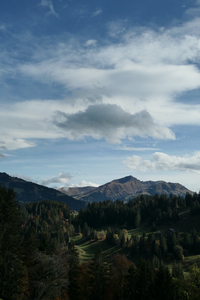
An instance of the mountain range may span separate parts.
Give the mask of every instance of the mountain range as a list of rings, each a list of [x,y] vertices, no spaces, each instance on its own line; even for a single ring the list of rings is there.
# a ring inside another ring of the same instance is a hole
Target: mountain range
[[[71,210],[72,209],[79,211],[80,209],[81,208],[85,208],[87,204],[83,201],[74,199],[73,197],[66,195],[55,189],[46,187],[38,184],[26,181],[16,177],[12,177],[5,173],[0,173],[0,182],[1,186],[4,186],[8,189],[9,188],[15,189],[14,190],[16,194],[16,199],[21,203],[29,202],[34,201],[49,200],[58,201],[62,201],[69,205]]]
[[[12,177],[5,173],[0,173],[0,185],[9,188],[13,188],[20,203],[45,200],[62,201],[69,205],[71,209],[79,211],[79,210],[86,207],[88,202],[98,202],[110,199],[114,201],[118,199],[119,200],[128,201],[141,194],[155,195],[156,193],[169,195],[172,194],[183,196],[188,192],[192,194],[194,193],[178,183],[173,183],[161,181],[141,181],[131,175],[120,179],[114,180],[98,187],[94,187],[90,186],[86,187],[62,188],[58,190],[50,188],[31,182],[26,181],[16,177]]]
[[[94,187],[76,188],[78,187],[72,188],[61,188],[60,191],[70,196],[72,196],[76,199],[88,202],[92,202],[97,201],[97,202],[102,201],[109,199],[114,201],[118,199],[118,200],[122,200],[127,201],[141,194],[155,195],[156,193],[160,195],[161,194],[167,194],[168,196],[171,194],[177,195],[184,196],[187,192],[193,194],[190,190],[178,183],[173,183],[162,181],[141,181],[136,178],[132,176],[128,176],[123,178],[112,181],[98,187]]]

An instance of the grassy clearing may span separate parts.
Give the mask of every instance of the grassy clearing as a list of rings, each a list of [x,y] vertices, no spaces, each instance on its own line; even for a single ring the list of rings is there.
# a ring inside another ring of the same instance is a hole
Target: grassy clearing
[[[81,262],[86,262],[93,258],[98,249],[101,248],[103,253],[108,261],[113,255],[117,253],[123,254],[128,254],[128,249],[122,249],[119,245],[111,246],[106,243],[104,238],[94,241],[86,240],[82,238],[82,235],[78,235],[72,238],[79,252]],[[182,220],[176,223],[171,223],[163,225],[157,226],[157,231],[153,233],[159,233],[163,230],[169,228],[173,228],[181,233],[186,232],[191,233],[194,228],[200,233],[200,220],[199,216],[191,216],[189,208],[183,208],[180,214]],[[200,267],[200,255],[196,255],[194,256],[190,256],[186,257],[181,263],[186,277],[188,273],[191,266],[195,263]],[[151,231],[151,226],[148,226],[147,223],[141,225],[138,229],[128,229],[125,234],[126,238],[130,238],[132,234],[138,234],[140,237],[144,232],[148,235]],[[103,236],[102,232],[106,233],[107,227],[105,226],[97,230],[97,235],[101,235]],[[167,260],[165,262],[171,269],[173,264],[173,259]],[[135,255],[133,261],[137,262],[141,259],[141,255]],[[118,226],[110,226],[115,228]]]
[[[72,239],[77,247],[78,251],[79,251],[80,261],[82,262],[86,262],[94,257],[95,254],[100,247],[106,259],[108,259],[113,255],[123,250],[117,245],[115,246],[111,246],[106,243],[105,240],[99,240],[95,241],[91,240],[87,240],[83,239],[81,235],[80,235],[72,238]]]

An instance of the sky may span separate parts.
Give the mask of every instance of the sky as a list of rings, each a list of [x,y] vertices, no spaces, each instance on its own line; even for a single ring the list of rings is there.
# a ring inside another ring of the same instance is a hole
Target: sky
[[[131,175],[143,181],[150,180],[161,180],[180,183],[193,191],[199,192],[200,188],[200,0],[142,0],[108,0],[67,0],[7,0],[0,3],[0,171],[30,181],[50,187],[74,187],[91,185],[96,186],[104,184],[112,180]]]

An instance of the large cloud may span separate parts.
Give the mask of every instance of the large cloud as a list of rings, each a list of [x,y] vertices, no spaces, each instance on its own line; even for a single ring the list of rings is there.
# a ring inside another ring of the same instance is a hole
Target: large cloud
[[[200,173],[200,151],[196,152],[191,156],[187,155],[182,157],[178,156],[171,156],[167,154],[160,152],[155,152],[153,155],[153,159],[152,161],[143,159],[139,156],[134,155],[131,157],[127,157],[127,158],[124,162],[130,169],[137,170],[145,172],[149,169],[151,169],[155,171],[162,170],[166,170],[164,171],[170,170],[191,171]]]
[[[88,107],[85,111],[81,111],[74,114],[68,114],[61,112],[57,112],[54,123],[59,127],[66,130],[68,137],[72,139],[81,138],[86,135],[89,135],[95,138],[99,139],[105,137],[109,142],[114,143],[120,143],[120,139],[124,139],[128,136],[141,136],[145,137],[149,136],[154,138],[163,139],[175,139],[174,134],[167,128],[160,126],[154,122],[151,116],[147,111],[143,111],[139,113],[133,114],[126,112],[117,105],[105,104],[98,105],[92,105]]]

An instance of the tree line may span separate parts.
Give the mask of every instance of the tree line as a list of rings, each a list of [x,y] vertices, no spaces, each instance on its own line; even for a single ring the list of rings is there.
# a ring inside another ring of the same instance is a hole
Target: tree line
[[[166,194],[157,195],[141,195],[131,200],[127,204],[122,201],[118,200],[114,202],[110,200],[105,201],[101,202],[95,202],[89,203],[84,211],[81,209],[77,218],[77,221],[82,225],[85,221],[90,227],[97,228],[104,226],[113,225],[124,225],[131,228],[136,228],[140,226],[140,223],[146,221],[148,218],[148,222],[151,226],[154,222],[157,225],[164,224],[171,221],[175,222],[179,220],[178,208],[189,206],[193,207],[193,206],[196,201],[200,207],[200,196],[195,193],[193,196],[188,194],[184,197],[173,195],[171,194],[169,199]]]

